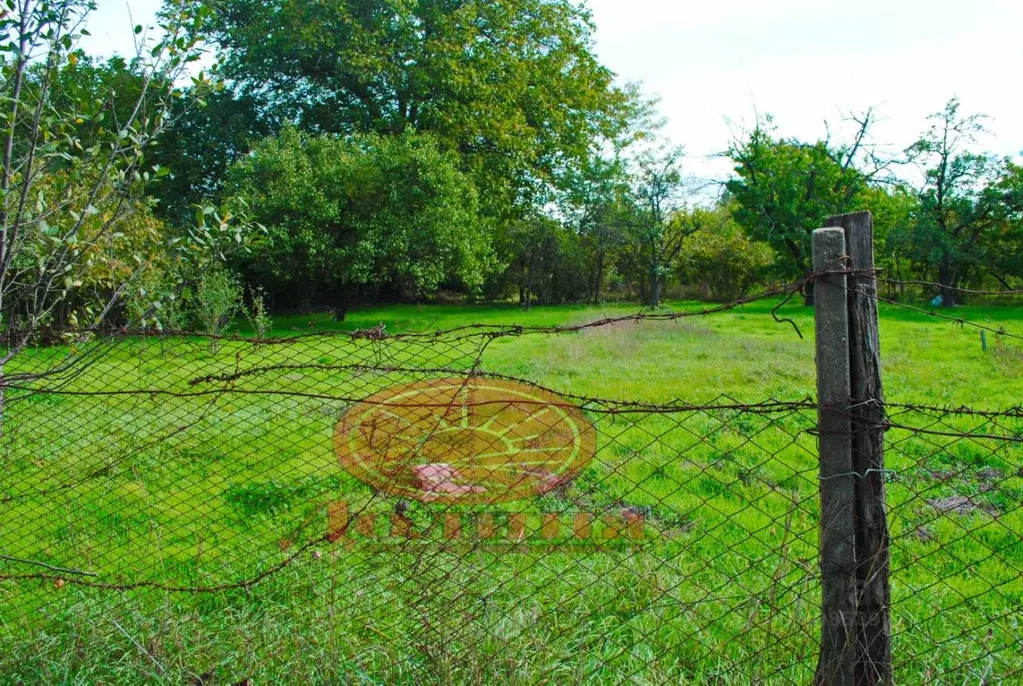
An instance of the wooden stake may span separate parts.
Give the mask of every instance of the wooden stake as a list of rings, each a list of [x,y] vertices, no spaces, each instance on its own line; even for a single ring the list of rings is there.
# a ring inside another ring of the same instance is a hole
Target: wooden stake
[[[820,493],[821,514],[820,529],[820,565],[822,576],[822,626],[821,649],[816,678],[817,684],[836,685],[854,685],[855,665],[856,564],[855,551],[855,481],[852,477],[852,449],[851,422],[848,412],[851,396],[847,278],[845,274],[832,274],[819,278],[815,284],[816,358],[819,411]],[[814,270],[818,272],[845,270],[845,233],[840,227],[814,230],[812,237]]]
[[[858,475],[855,480],[857,509],[856,514],[857,606],[857,645],[860,652],[857,661],[856,684],[889,684],[892,680],[890,642],[890,557],[885,494],[884,429],[886,417],[882,388],[876,277],[874,273],[873,222],[869,211],[832,217],[826,224],[844,229],[850,269],[857,273],[849,275],[848,290],[853,468]]]

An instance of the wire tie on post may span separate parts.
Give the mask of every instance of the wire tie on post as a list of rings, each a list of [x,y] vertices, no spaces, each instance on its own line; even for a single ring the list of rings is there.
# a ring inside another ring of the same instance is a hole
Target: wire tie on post
[[[851,477],[864,478],[868,477],[871,473],[881,474],[885,482],[892,482],[897,478],[898,472],[891,470],[871,468],[862,473],[854,471],[827,476],[818,476],[819,481],[826,481],[838,478]]]

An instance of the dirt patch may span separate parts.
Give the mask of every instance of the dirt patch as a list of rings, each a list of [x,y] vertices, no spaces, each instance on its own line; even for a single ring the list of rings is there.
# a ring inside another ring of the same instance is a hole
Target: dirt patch
[[[927,500],[929,505],[940,512],[948,514],[954,514],[965,515],[980,510],[993,514],[997,514],[997,510],[989,504],[983,503],[979,503],[967,496],[957,495],[941,498]]]

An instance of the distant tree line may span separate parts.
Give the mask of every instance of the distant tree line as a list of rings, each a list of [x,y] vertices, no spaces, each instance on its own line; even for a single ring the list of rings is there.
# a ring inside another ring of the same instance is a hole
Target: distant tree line
[[[669,294],[734,300],[772,281],[798,279],[810,271],[810,232],[833,214],[869,208],[875,215],[878,263],[892,279],[937,282],[944,305],[954,305],[965,286],[1019,287],[1023,282],[1023,167],[983,152],[984,117],[965,113],[956,98],[930,118],[916,143],[893,155],[873,144],[874,110],[852,117],[848,139],[805,141],[779,136],[770,117],[760,118],[726,146],[734,171],[719,185],[698,184],[686,175],[684,151],[661,138],[656,102],[634,85],[619,84],[593,53],[593,23],[585,5],[571,0],[325,0],[167,1],[161,15],[161,36],[150,40],[140,26],[138,54],[101,61],[77,49],[92,4],[87,0],[17,0],[0,22],[4,100],[3,209],[0,218],[0,309],[5,327],[116,323],[177,328],[220,326],[240,308],[265,324],[267,309],[330,308],[341,319],[352,303],[377,298],[423,300],[445,297],[541,304],[629,299],[658,307]],[[196,75],[204,45],[217,56],[214,67]]]

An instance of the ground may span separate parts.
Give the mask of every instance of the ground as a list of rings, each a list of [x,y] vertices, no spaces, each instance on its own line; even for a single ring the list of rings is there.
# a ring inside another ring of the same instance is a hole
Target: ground
[[[388,518],[395,508],[339,469],[331,441],[334,427],[357,397],[416,376],[383,367],[465,367],[479,351],[481,339],[381,343],[321,337],[257,349],[235,342],[137,340],[108,345],[85,374],[61,379],[63,394],[12,394],[5,420],[3,488],[0,553],[93,573],[103,582],[209,587],[252,578],[300,551],[294,562],[253,587],[191,594],[154,588],[124,592],[92,589],[59,578],[0,583],[0,637],[14,648],[0,652],[0,674],[13,681],[84,682],[291,680],[368,682],[542,680],[735,682],[809,679],[816,657],[816,469],[813,407],[752,414],[731,406],[770,400],[798,402],[814,396],[813,310],[791,303],[772,319],[773,301],[674,322],[631,322],[574,333],[497,338],[482,353],[482,370],[524,378],[569,395],[631,401],[715,406],[663,414],[604,414],[600,404],[583,403],[600,439],[596,459],[567,487],[545,497],[532,509],[569,517],[578,511],[639,512],[661,537],[651,545],[493,550],[435,547],[416,550],[323,543],[324,502],[341,500]],[[1023,670],[1019,641],[1023,592],[1023,450],[1013,441],[945,435],[965,431],[1020,439],[1023,421],[900,410],[892,420],[933,433],[888,432],[896,674],[900,683],[1008,678]],[[1023,394],[1023,341],[989,333],[985,352],[977,329],[882,305],[880,338],[888,402],[998,410],[1020,405]],[[344,328],[397,332],[447,329],[468,324],[564,325],[635,312],[635,305],[541,308],[389,305],[351,312]],[[957,307],[956,317],[1023,334],[1023,307]],[[336,326],[327,315],[277,317],[274,335],[327,331]],[[141,389],[172,393],[74,396],[66,391]],[[4,559],[0,574],[47,573],[46,569]],[[232,380],[191,381],[255,367],[274,368]],[[52,363],[61,350],[28,355],[22,367]],[[707,304],[671,303],[674,310],[700,312]],[[413,519],[430,509],[413,504],[407,515]],[[375,369],[340,369],[354,361]]]

